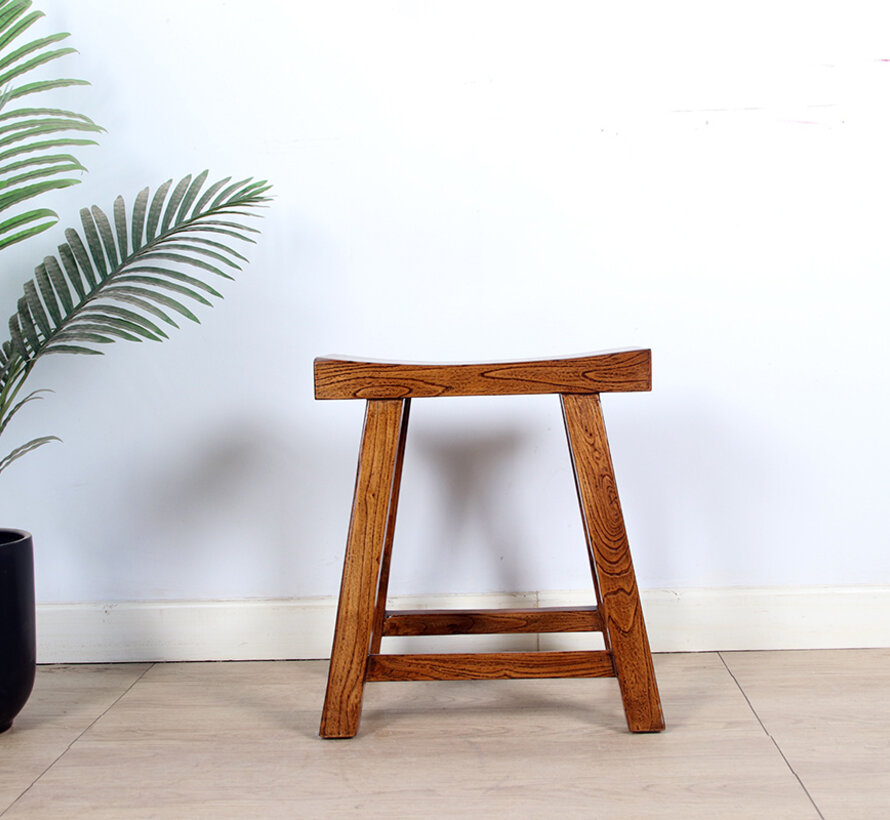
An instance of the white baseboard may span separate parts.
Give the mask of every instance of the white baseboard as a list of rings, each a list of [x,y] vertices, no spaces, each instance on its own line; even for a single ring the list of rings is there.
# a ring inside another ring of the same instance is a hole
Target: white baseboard
[[[128,602],[109,604],[38,605],[38,659],[40,663],[282,659],[324,658],[329,655],[337,600],[330,598],[283,600],[243,600],[212,602]],[[890,587],[790,587],[782,588],[725,588],[642,591],[645,616],[653,652],[689,651],[890,647]],[[387,638],[383,651],[462,651],[556,649],[595,646],[600,636],[585,634],[478,636],[449,636],[434,638]],[[390,608],[488,608],[592,604],[591,593],[570,591],[512,594],[460,595],[394,598]]]

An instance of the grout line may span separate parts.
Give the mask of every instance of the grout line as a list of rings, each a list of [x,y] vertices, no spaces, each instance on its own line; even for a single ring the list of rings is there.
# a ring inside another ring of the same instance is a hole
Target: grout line
[[[128,694],[156,664],[151,662],[146,669],[100,714],[68,744],[64,750],[33,780],[29,786],[25,789],[5,808],[0,813],[0,818],[11,809],[46,775],[90,729]]]
[[[735,683],[764,732],[771,741],[782,758],[790,772],[793,774],[813,806],[819,817],[824,820],[824,817],[812,796],[799,776],[790,763],[788,759],[776,740],[766,727],[753,705],[750,699],[727,663],[722,652],[716,652],[718,656]]]

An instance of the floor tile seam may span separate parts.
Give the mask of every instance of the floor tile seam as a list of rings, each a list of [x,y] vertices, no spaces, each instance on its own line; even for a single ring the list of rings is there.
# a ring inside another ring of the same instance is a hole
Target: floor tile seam
[[[769,739],[781,757],[788,769],[797,781],[820,818],[824,820],[824,816],[801,778],[789,761],[783,750],[775,738],[766,726],[755,708],[751,700],[723,656],[722,652],[716,653],[747,703],[749,708],[761,727],[764,733]]]
[[[151,662],[134,681],[105,709],[97,716],[71,741],[67,745],[39,775],[7,806],[0,813],[0,817],[4,816],[9,811],[27,794],[33,789],[35,785],[67,755],[74,745],[78,743],[95,725],[103,717],[121,701],[144,677],[156,664]]]

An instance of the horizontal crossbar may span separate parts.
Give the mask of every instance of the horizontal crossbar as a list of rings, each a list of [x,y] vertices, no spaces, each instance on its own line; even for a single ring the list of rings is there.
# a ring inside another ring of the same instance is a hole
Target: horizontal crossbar
[[[386,612],[383,628],[383,636],[410,636],[425,635],[576,632],[603,631],[602,620],[596,606],[576,608],[503,609],[474,611],[470,610],[396,610]]]
[[[543,652],[469,653],[441,654],[381,654],[369,656],[365,680],[370,681],[420,681],[476,679],[570,678],[615,677],[611,653],[604,651],[554,651]]]

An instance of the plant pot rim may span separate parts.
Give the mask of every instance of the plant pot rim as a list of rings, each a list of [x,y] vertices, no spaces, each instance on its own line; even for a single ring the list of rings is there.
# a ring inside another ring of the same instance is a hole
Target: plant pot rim
[[[19,537],[0,541],[0,546],[5,546],[17,543],[33,537],[30,532],[17,528],[0,527],[0,536],[17,536]]]

